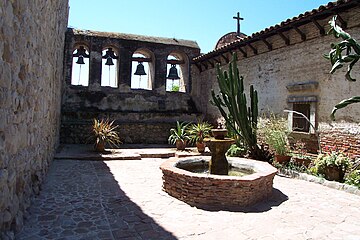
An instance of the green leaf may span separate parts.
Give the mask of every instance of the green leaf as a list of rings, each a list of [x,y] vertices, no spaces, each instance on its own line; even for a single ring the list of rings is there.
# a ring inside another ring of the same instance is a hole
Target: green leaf
[[[348,99],[343,100],[336,105],[335,106],[332,111],[330,117],[334,122],[335,119],[335,114],[337,110],[344,108],[349,105],[355,103],[359,103],[360,101],[360,96],[356,96]]]

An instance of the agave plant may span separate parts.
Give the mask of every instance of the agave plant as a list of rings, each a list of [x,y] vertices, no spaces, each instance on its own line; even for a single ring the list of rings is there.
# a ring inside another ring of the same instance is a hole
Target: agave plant
[[[339,43],[331,44],[331,51],[327,54],[323,56],[331,61],[332,67],[330,73],[334,73],[338,69],[342,68],[344,65],[348,65],[347,71],[345,76],[348,81],[356,81],[356,79],[352,78],[351,73],[353,67],[360,59],[360,44],[339,26],[336,25],[336,15],[329,21],[330,27],[328,34],[333,34],[336,38],[340,38],[344,39]],[[337,110],[345,107],[351,104],[360,102],[360,96],[355,96],[348,99],[346,99],[340,102],[334,107],[330,116],[332,120],[335,120],[335,114]]]
[[[168,139],[168,142],[171,144],[176,144],[177,149],[180,150],[184,150],[186,145],[186,142],[191,139],[190,138],[187,131],[187,128],[189,124],[184,122],[180,123],[181,122],[177,121],[176,126],[176,128],[171,128],[170,131],[170,135]]]
[[[108,119],[101,119],[103,120],[94,119],[92,127],[92,135],[91,137],[95,143],[94,144],[95,150],[101,152],[105,151],[105,144],[109,144],[113,146],[116,146],[121,143],[118,133],[116,130],[118,127],[118,125],[114,125],[114,121],[109,122],[111,121]]]

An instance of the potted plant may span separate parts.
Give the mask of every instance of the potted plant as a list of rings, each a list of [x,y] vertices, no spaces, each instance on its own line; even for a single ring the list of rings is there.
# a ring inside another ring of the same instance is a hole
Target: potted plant
[[[288,142],[288,137],[287,124],[286,119],[282,118],[277,118],[273,115],[271,115],[265,128],[265,141],[269,146],[275,153],[275,158],[274,160],[279,163],[284,164],[288,163],[290,161],[291,157],[289,154],[290,150]]]
[[[305,142],[301,141],[296,141],[296,143],[294,145],[294,150],[292,153],[292,159],[291,157],[292,162],[297,165],[302,166],[308,167],[310,165],[311,161],[311,157],[307,155],[306,156],[307,152],[305,146],[306,145]]]
[[[198,123],[191,124],[189,127],[188,132],[190,139],[191,142],[195,144],[199,153],[203,153],[205,150],[205,144],[203,140],[205,138],[210,136],[210,132],[212,128],[212,125],[206,122],[199,121]]]
[[[346,170],[350,167],[350,159],[342,153],[335,151],[330,152],[332,153],[321,154],[320,153],[314,163],[315,165],[313,171],[314,172],[318,174],[324,175],[325,179],[332,181],[343,181]]]
[[[116,125],[114,125],[114,121],[109,122],[109,119],[101,119],[103,120],[94,119],[92,127],[92,133],[91,137],[94,142],[94,145],[95,151],[100,152],[104,152],[105,150],[105,145],[108,144],[112,145],[117,146],[117,144],[121,143],[118,133],[116,130],[119,127]]]
[[[168,142],[171,144],[175,144],[178,151],[179,150],[185,150],[187,141],[190,139],[190,138],[187,132],[187,128],[189,124],[184,122],[180,123],[181,122],[177,121],[176,126],[176,128],[171,128],[170,131],[170,135],[168,139]]]

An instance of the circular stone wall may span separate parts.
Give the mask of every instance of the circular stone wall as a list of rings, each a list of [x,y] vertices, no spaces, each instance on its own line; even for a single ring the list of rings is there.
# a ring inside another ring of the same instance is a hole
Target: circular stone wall
[[[228,157],[229,164],[238,168],[245,168],[254,170],[254,173],[241,177],[193,173],[176,167],[178,165],[184,165],[192,162],[196,164],[200,162],[209,161],[211,157],[190,157],[185,159],[172,158],[163,163],[160,167],[163,173],[163,190],[170,195],[191,205],[196,206],[233,207],[246,207],[254,204],[269,197],[272,193],[273,179],[277,171],[276,168],[265,162],[258,161],[241,158],[234,158]]]

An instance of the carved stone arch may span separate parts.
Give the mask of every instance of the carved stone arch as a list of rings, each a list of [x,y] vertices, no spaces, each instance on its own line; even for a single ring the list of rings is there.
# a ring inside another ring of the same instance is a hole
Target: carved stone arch
[[[83,46],[90,54],[90,44],[88,42],[84,41],[78,41],[74,43],[72,50],[74,51],[80,47],[81,46]]]

